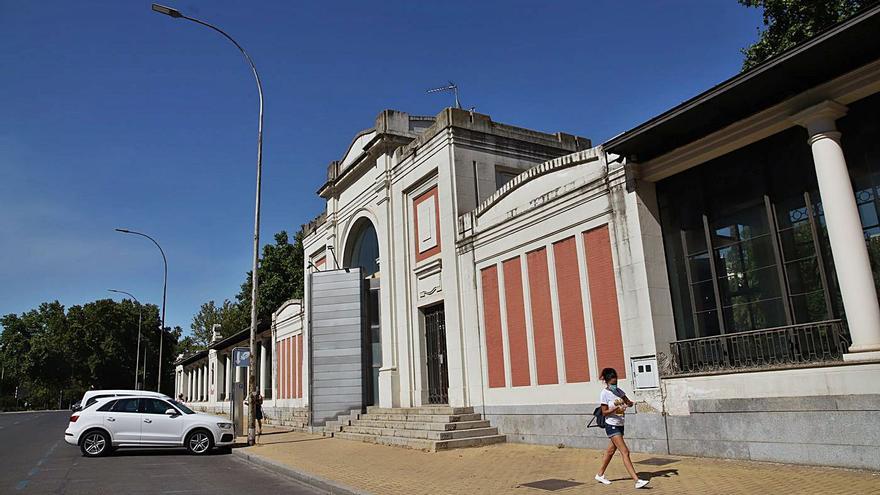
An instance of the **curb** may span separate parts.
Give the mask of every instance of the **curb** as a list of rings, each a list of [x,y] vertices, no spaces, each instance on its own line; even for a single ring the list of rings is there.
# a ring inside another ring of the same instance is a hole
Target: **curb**
[[[329,495],[373,495],[368,492],[352,488],[347,486],[291,467],[255,454],[245,452],[240,449],[233,449],[232,454],[245,461],[273,471],[281,475],[286,476],[295,480],[322,491]]]
[[[66,409],[52,409],[48,410],[34,410],[12,411],[4,411],[0,412],[0,414],[18,414],[39,413],[46,413],[63,412],[67,412],[73,415],[73,412]]]

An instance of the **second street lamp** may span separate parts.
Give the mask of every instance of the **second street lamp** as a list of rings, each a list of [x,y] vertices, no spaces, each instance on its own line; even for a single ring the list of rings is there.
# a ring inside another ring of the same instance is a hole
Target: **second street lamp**
[[[257,387],[256,378],[256,337],[257,323],[258,289],[259,237],[261,188],[263,109],[263,92],[260,78],[252,59],[239,43],[221,29],[206,22],[184,15],[178,10],[158,4],[152,4],[152,11],[178,19],[184,19],[211,29],[228,39],[242,54],[250,66],[255,79],[258,91],[259,101],[256,177],[256,193],[254,219],[251,305],[250,348],[250,365],[248,371],[250,384],[248,393],[249,397],[248,444],[253,446],[255,442],[255,424]]]
[[[114,289],[108,289],[108,291],[126,295],[132,298],[137,303],[139,311],[138,328],[138,337],[136,353],[135,376],[135,382],[134,389],[138,391],[138,371],[140,354],[141,334],[142,312],[142,307],[139,301],[136,297],[128,292]],[[146,375],[144,375],[144,380],[145,382]]]
[[[126,229],[115,228],[117,232],[142,236],[153,242],[159,250],[162,256],[164,264],[163,294],[162,298],[161,325],[159,337],[159,358],[157,384],[157,392],[161,392],[162,364],[163,345],[165,332],[165,313],[167,286],[167,277],[168,271],[167,260],[164,251],[156,240],[149,235],[139,232]],[[144,374],[144,380],[146,380],[146,374]]]

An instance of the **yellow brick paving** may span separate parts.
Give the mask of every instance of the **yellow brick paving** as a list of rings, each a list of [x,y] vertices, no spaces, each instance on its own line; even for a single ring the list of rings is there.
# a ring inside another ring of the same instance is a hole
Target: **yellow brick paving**
[[[605,475],[614,482],[607,487],[592,480],[602,459],[603,451],[518,444],[503,444],[486,447],[431,453],[325,437],[297,432],[271,432],[267,431],[256,446],[247,448],[248,452],[288,465],[299,470],[378,495],[511,494],[524,495],[557,494],[617,494],[635,491],[618,455]],[[633,460],[640,476],[651,479],[649,494],[751,494],[774,495],[813,494],[880,494],[880,472],[873,472],[767,463],[633,453]],[[551,478],[576,481],[583,485],[552,492],[519,485]],[[676,461],[663,466],[644,465],[637,462],[654,456]]]

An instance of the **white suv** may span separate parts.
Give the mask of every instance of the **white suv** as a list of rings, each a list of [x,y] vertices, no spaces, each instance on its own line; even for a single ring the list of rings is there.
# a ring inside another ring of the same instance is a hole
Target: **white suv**
[[[232,423],[225,418],[194,412],[179,401],[165,398],[130,396],[102,398],[71,417],[69,425],[65,433],[65,442],[80,446],[83,456],[94,457],[105,455],[118,447],[186,447],[190,453],[200,455],[208,453],[212,447],[230,447],[234,442]]]

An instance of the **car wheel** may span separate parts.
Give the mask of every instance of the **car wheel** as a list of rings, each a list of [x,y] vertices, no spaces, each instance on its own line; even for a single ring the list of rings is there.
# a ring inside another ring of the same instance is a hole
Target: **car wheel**
[[[109,435],[105,432],[100,430],[93,430],[86,433],[80,443],[81,453],[86,457],[99,457],[105,455],[111,451],[112,447]]]
[[[191,454],[198,455],[203,455],[208,453],[213,446],[213,442],[212,435],[206,430],[199,429],[191,432],[187,435],[185,443],[187,449]]]

